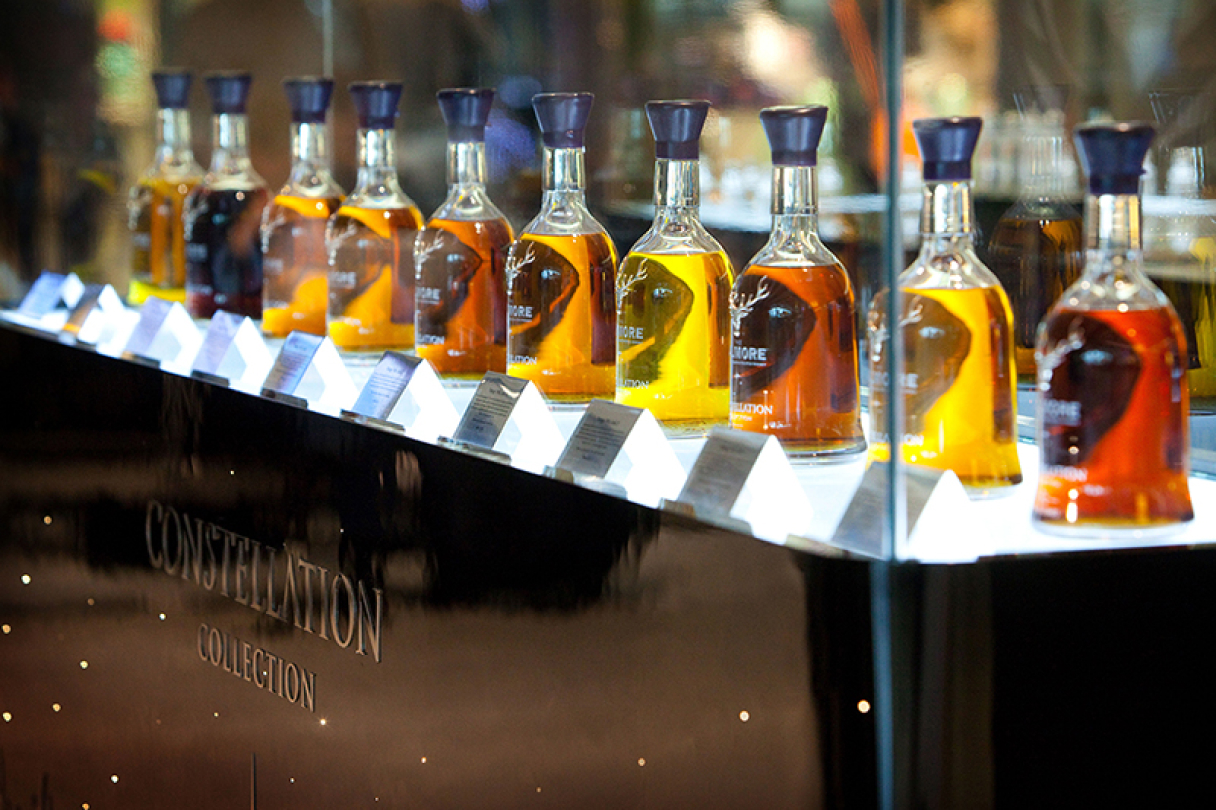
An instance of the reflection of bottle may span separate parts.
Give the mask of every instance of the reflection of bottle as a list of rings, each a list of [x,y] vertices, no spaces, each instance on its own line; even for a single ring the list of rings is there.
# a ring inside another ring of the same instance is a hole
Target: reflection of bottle
[[[507,265],[508,303],[507,374],[532,381],[550,398],[576,401],[611,395],[615,385],[615,278],[618,257],[610,237],[586,209],[583,134],[593,101],[591,93],[552,93],[535,95],[533,104],[544,139],[544,194],[539,215],[527,226],[511,249]]]
[[[1166,298],[1141,271],[1139,176],[1154,130],[1145,124],[1088,125],[1077,130],[1078,150],[1088,172],[1086,269],[1082,279],[1067,290],[1045,320],[1038,342],[1038,438],[1042,461],[1033,515],[1039,527],[1054,533],[1090,535],[1122,530],[1166,532],[1193,517],[1187,482],[1187,391],[1184,381],[1186,342],[1179,320]]]
[[[1063,164],[1064,128],[1062,111],[1054,109],[1038,114],[1026,104],[1021,104],[1027,134],[1025,146],[1029,159],[1029,181],[1018,200],[997,222],[988,249],[990,267],[1009,296],[1014,318],[1015,357],[1018,375],[1030,382],[1035,372],[1034,355],[1035,337],[1038,324],[1055,301],[1079,276],[1082,263],[1082,220],[1079,211],[1065,199]]]
[[[340,205],[343,192],[331,176],[329,142],[325,119],[333,88],[333,80],[316,78],[285,79],[284,86],[292,111],[292,167],[288,181],[265,211],[262,228],[264,286],[263,291],[263,332],[272,336],[285,337],[294,330],[326,335],[328,257],[325,241],[327,221]]]
[[[494,95],[490,89],[445,89],[436,94],[448,129],[447,165],[449,196],[418,235],[415,247],[416,281],[416,352],[445,376],[479,378],[487,371],[505,372],[507,330],[505,265],[507,251],[514,237],[510,225],[485,192],[485,129]]]
[[[655,218],[651,227],[633,247],[621,266],[617,279],[617,403],[649,408],[659,420],[672,425],[696,428],[728,420],[730,368],[729,354],[730,328],[729,297],[734,271],[721,246],[706,232],[699,219],[699,137],[711,104],[705,101],[659,101],[647,103],[646,110],[655,139]]]
[[[1187,342],[1187,380],[1192,411],[1216,412],[1216,231],[1216,221],[1206,209],[1207,201],[1203,200],[1204,177],[1204,151],[1196,134],[1186,134],[1193,124],[1189,119],[1197,108],[1194,94],[1166,91],[1150,93],[1153,109],[1161,126],[1169,128],[1170,146],[1166,151],[1160,179],[1165,194],[1146,200],[1143,227],[1143,251],[1144,271],[1170,300],[1182,322]]]
[[[203,172],[192,154],[188,100],[191,76],[188,72],[164,70],[152,74],[158,100],[156,154],[152,165],[131,189],[128,202],[129,222],[133,247],[132,274],[128,297],[132,304],[141,304],[150,294],[182,302],[185,298],[186,255],[183,225],[183,206],[185,198],[200,180]]]
[[[266,184],[252,167],[248,147],[248,121],[245,111],[251,76],[247,73],[214,73],[204,79],[213,104],[213,149],[210,168],[202,183],[193,190],[185,202],[184,220],[187,258],[186,298],[188,311],[195,317],[209,318],[217,309],[260,319],[262,299],[262,258],[259,231],[262,211],[269,197]]]
[[[826,106],[767,108],[760,115],[773,152],[773,230],[768,242],[736,279],[731,295],[732,345],[731,427],[776,435],[788,453],[815,456],[857,452],[865,449],[858,392],[858,365],[853,292],[846,270],[820,240],[817,231],[816,151],[827,115]]]
[[[401,189],[396,172],[394,123],[402,90],[401,83],[361,82],[348,87],[359,119],[358,140],[359,169],[354,190],[330,220],[327,233],[329,256],[329,290],[328,333],[337,346],[344,349],[412,348],[413,344],[413,243],[422,218],[416,205]]]
[[[871,381],[872,455],[886,461],[891,453],[887,430],[886,400],[891,373],[898,373],[898,384],[903,393],[905,419],[897,441],[905,463],[954,471],[972,496],[991,496],[1022,480],[1016,449],[1015,380],[1010,306],[999,282],[975,255],[971,195],[971,158],[982,125],[979,118],[919,119],[913,125],[923,161],[924,197],[921,250],[916,260],[898,279],[899,327],[903,337],[905,360],[903,369],[890,369],[886,291],[876,296],[869,314]]]

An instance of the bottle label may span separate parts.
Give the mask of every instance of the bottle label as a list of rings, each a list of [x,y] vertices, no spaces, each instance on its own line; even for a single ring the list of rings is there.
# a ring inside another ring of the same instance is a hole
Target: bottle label
[[[658,261],[646,258],[629,257],[622,268],[617,291],[618,307],[617,347],[618,351],[618,387],[641,388],[660,379],[661,363],[679,338],[692,312],[696,296],[690,286]]]
[[[765,391],[790,371],[817,325],[816,311],[789,288],[772,277],[760,274],[744,274],[738,279],[730,296],[732,335],[732,401],[740,403],[763,398]]]

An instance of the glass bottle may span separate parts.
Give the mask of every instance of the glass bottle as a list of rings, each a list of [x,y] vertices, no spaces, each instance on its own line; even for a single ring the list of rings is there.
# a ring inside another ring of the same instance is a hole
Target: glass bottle
[[[1089,180],[1086,200],[1087,252],[1084,276],[1066,291],[1043,322],[1038,339],[1038,436],[1041,464],[1034,509],[1035,525],[1048,533],[1089,536],[1126,532],[1168,534],[1193,517],[1187,479],[1188,449],[1186,341],[1182,326],[1167,297],[1142,272],[1139,183],[1143,162],[1154,133],[1148,124],[1097,124],[1078,127],[1075,141]]]
[[[131,189],[128,200],[129,226],[133,248],[132,269],[128,298],[133,305],[140,305],[151,295],[181,302],[185,301],[186,252],[183,225],[183,209],[185,198],[201,180],[203,172],[192,153],[188,99],[192,78],[189,72],[178,70],[158,70],[151,74],[158,100],[156,153],[152,164]]]
[[[594,98],[591,93],[547,93],[534,96],[533,103],[544,141],[544,191],[540,211],[511,247],[506,268],[508,299],[507,374],[534,382],[545,395],[555,400],[580,401],[613,395],[615,383],[615,279],[618,257],[613,241],[585,207],[584,132]]]
[[[1204,199],[1205,158],[1200,135],[1195,129],[1195,113],[1200,107],[1194,93],[1177,91],[1153,91],[1149,97],[1159,125],[1169,137],[1169,144],[1162,152],[1161,184],[1165,193],[1144,199],[1143,242],[1144,271],[1169,299],[1181,321],[1187,341],[1187,377],[1191,413],[1216,413],[1216,221],[1210,211],[1211,202]]]
[[[416,284],[415,292],[416,354],[430,362],[442,376],[461,378],[480,378],[486,371],[506,371],[507,303],[505,265],[513,234],[510,224],[486,193],[485,129],[494,95],[491,89],[444,89],[436,95],[448,129],[447,162],[448,196],[418,235],[415,246]]]
[[[1016,450],[1016,417],[1012,319],[1008,300],[998,280],[975,255],[970,161],[983,123],[979,118],[916,119],[913,126],[923,165],[922,245],[915,262],[897,278],[901,330],[906,358],[898,377],[905,413],[901,434],[896,438],[904,463],[954,471],[970,495],[977,498],[1001,495],[1023,479]],[[886,421],[891,329],[887,321],[887,291],[875,296],[868,317],[870,368],[871,455],[876,460],[889,460],[891,453]]]
[[[402,89],[401,83],[361,82],[348,86],[358,117],[358,170],[355,188],[329,222],[326,241],[329,253],[329,275],[328,334],[339,348],[350,350],[409,349],[414,345],[413,244],[422,220],[419,209],[400,187],[396,169],[394,127]]]
[[[699,221],[699,137],[710,107],[707,101],[648,101],[646,111],[655,140],[655,221],[627,255],[617,276],[617,403],[650,409],[661,422],[678,429],[696,430],[728,420],[730,407],[730,293],[735,273],[723,249]]]
[[[328,256],[325,239],[328,220],[341,204],[344,193],[331,175],[331,159],[326,116],[332,95],[333,83],[329,78],[288,78],[282,82],[292,111],[291,141],[292,165],[288,180],[265,211],[262,226],[263,274],[263,332],[274,337],[285,337],[294,330],[325,336],[328,299]]]
[[[262,256],[259,230],[263,209],[269,198],[267,185],[254,169],[250,160],[246,105],[251,79],[250,73],[211,73],[204,79],[213,105],[212,131],[214,144],[210,167],[202,182],[191,192],[184,205],[184,228],[187,247],[186,304],[191,316],[209,319],[216,310],[223,310],[257,319],[261,317],[262,293]]]
[[[858,364],[853,290],[846,270],[819,239],[816,166],[818,145],[829,110],[824,106],[767,108],[759,114],[773,153],[772,231],[768,242],[737,277],[730,298],[732,324],[730,425],[734,428],[776,435],[790,456],[824,457],[861,452],[866,446],[860,419]]]
[[[988,247],[989,265],[1009,296],[1014,318],[1014,345],[1017,374],[1028,383],[1033,383],[1035,372],[1034,349],[1038,325],[1054,302],[1079,277],[1083,261],[1082,217],[1078,209],[1067,200],[1065,185],[1063,100],[1045,105],[1047,109],[1037,110],[1030,91],[1019,95],[1026,135],[1024,146],[1029,158],[1029,180],[1016,202],[998,220]],[[1044,91],[1058,88],[1040,88]]]

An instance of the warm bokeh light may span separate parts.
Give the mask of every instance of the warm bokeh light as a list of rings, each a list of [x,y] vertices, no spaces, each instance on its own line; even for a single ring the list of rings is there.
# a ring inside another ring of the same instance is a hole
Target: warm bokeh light
[[[858,711],[864,714],[869,712],[871,708],[871,704],[865,700],[861,700],[857,705]]]
[[[644,767],[647,761],[643,758],[639,758],[638,760],[638,764],[640,767]]]
[[[21,580],[23,584],[28,585],[31,583],[31,577],[27,574],[22,574]]]
[[[87,670],[89,664],[87,660],[83,660],[81,661],[80,662],[80,668],[83,670]]]
[[[57,703],[53,703],[52,705],[52,709],[54,712],[58,712],[62,709],[61,704]]]
[[[740,712],[739,719],[743,722],[748,722],[750,718],[750,715],[748,711],[745,710]]]
[[[111,782],[116,784],[119,780],[119,778],[117,774],[115,774],[110,776]]]

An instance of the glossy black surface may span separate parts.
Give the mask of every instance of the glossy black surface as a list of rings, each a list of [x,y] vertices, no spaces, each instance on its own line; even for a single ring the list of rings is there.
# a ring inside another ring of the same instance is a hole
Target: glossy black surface
[[[397,436],[0,327],[0,373],[12,383],[0,409],[0,662],[0,741],[10,798],[23,800],[47,785],[58,807],[244,806],[256,754],[258,803],[265,807],[864,807],[875,805],[873,716],[857,709],[872,697],[867,564],[807,555],[657,514],[622,501]],[[262,555],[291,553],[383,593],[382,662],[236,601],[235,566],[230,597],[194,578],[165,574],[159,528],[167,508],[260,543]],[[198,652],[211,628],[315,674],[315,712],[229,672]]]

